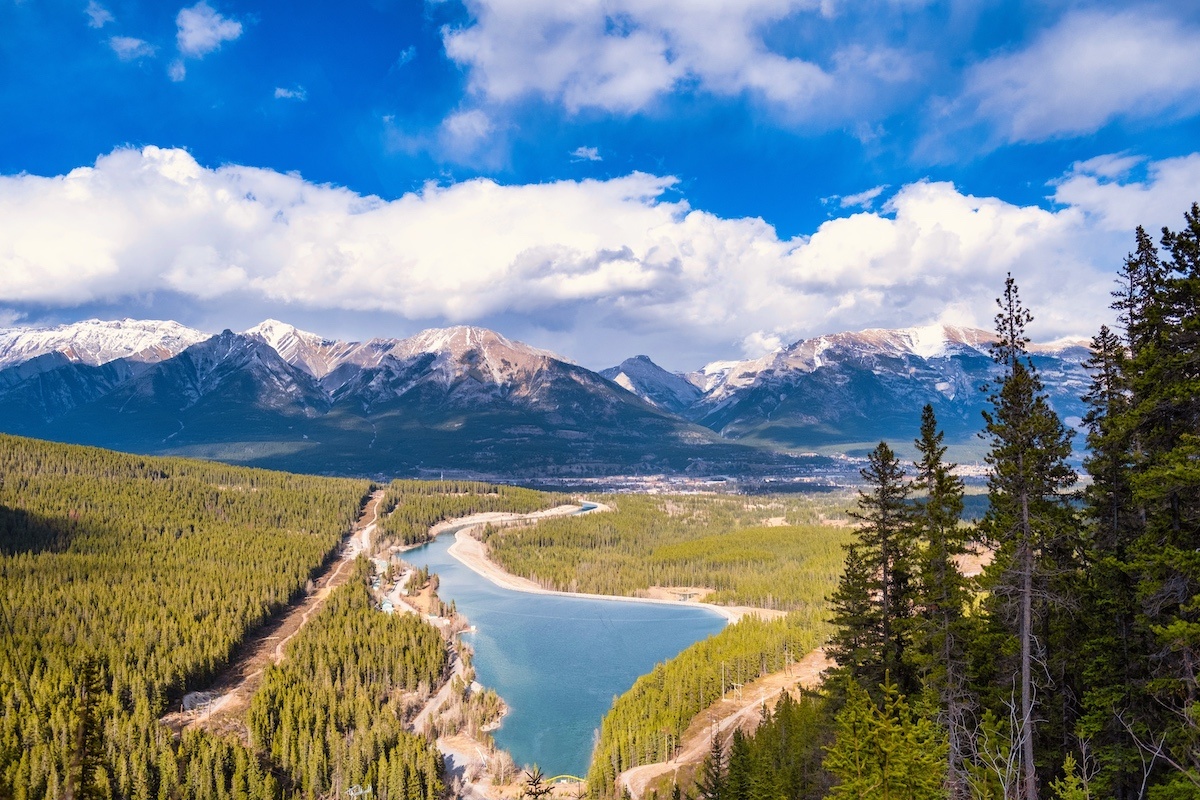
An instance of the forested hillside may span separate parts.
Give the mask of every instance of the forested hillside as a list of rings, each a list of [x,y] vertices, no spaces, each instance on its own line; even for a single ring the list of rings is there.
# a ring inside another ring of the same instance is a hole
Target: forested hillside
[[[351,526],[369,489],[368,482],[311,478],[205,463],[140,457],[0,436],[0,640],[0,693],[6,706],[0,726],[0,795],[34,798],[61,797],[82,770],[95,770],[95,783],[120,796],[153,797],[165,773],[186,769],[183,760],[215,744],[190,741],[178,752],[158,720],[168,701],[215,676],[244,634],[296,594]],[[76,738],[84,728],[97,736],[81,768]]]
[[[617,699],[603,721],[588,778],[591,791],[601,797],[611,796],[617,775],[624,770],[642,764],[668,760],[694,716],[720,698],[735,683],[748,682],[764,674],[778,671],[821,643],[824,630],[795,615],[769,622],[751,616],[692,646],[670,661],[657,665],[652,672],[639,678],[631,689]]]
[[[421,686],[429,689],[441,681],[446,663],[446,649],[438,631],[414,615],[386,615],[374,607],[366,587],[371,575],[366,561],[360,558],[355,578],[336,592],[327,606],[290,646],[284,663],[269,667],[250,707],[249,724],[253,745],[290,775],[302,797],[318,797],[354,786],[371,786],[380,800],[436,800],[443,791],[441,754],[427,739],[405,730],[404,695]]]
[[[844,518],[845,499],[784,497],[662,496],[606,496],[604,500],[615,512],[546,519],[531,527],[490,529],[485,533],[491,554],[505,569],[554,589],[629,596],[652,586],[706,587],[715,591],[704,599],[721,604],[742,604],[804,613],[808,625],[818,630],[824,622],[824,598],[839,575],[842,557],[841,546],[850,534],[848,528],[816,524],[825,513]]]

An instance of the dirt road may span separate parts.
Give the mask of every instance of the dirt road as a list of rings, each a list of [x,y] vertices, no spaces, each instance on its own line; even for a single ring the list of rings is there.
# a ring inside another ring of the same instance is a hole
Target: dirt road
[[[369,546],[370,538],[378,519],[378,508],[385,492],[381,489],[370,496],[359,519],[343,541],[340,554],[314,582],[317,589],[304,597],[282,615],[245,641],[229,667],[203,692],[209,696],[209,701],[190,711],[176,710],[159,720],[177,733],[185,728],[200,726],[213,730],[237,735],[244,741],[249,741],[243,714],[267,666],[282,661],[285,646],[308,622],[323,605],[333,590],[348,581],[355,558]]]
[[[764,703],[773,706],[782,692],[798,687],[809,688],[819,683],[821,675],[831,664],[822,649],[817,649],[783,672],[774,673],[747,684],[743,688],[740,699],[731,692],[697,716],[685,732],[676,757],[667,762],[658,762],[639,766],[625,771],[618,778],[618,783],[628,790],[633,800],[642,800],[650,784],[665,775],[677,776],[682,768],[699,764],[709,752],[714,727],[726,748],[736,728],[751,732],[761,721],[761,709]]]

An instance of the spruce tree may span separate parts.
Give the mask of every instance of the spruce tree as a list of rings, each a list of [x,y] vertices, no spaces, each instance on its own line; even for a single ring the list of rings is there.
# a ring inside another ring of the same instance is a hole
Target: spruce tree
[[[837,800],[939,800],[946,797],[945,782],[946,746],[941,729],[928,717],[914,711],[905,698],[890,681],[883,685],[881,702],[878,706],[861,687],[849,681],[846,704],[835,718],[835,741],[828,749],[825,765],[837,782],[828,796]]]
[[[1182,780],[1200,782],[1200,560],[1200,208],[1193,204],[1179,232],[1164,229],[1161,243],[1166,259],[1139,238],[1139,254],[1127,270],[1139,278],[1141,288],[1127,310],[1131,353],[1126,376],[1131,400],[1125,424],[1130,438],[1132,502],[1141,526],[1131,559],[1138,576],[1139,621],[1154,637],[1146,689],[1154,701],[1141,710],[1141,724],[1162,741],[1152,749],[1165,747]],[[1153,708],[1166,711],[1155,716]]]
[[[1015,679],[1016,689],[1018,754],[1021,762],[1020,800],[1036,800],[1038,792],[1034,742],[1038,715],[1035,709],[1034,661],[1046,659],[1045,641],[1037,639],[1034,624],[1044,619],[1046,601],[1034,602],[1046,596],[1046,574],[1052,571],[1071,523],[1066,491],[1075,481],[1075,474],[1068,464],[1071,433],[1050,407],[1041,381],[1027,351],[1028,340],[1025,329],[1033,317],[1021,302],[1015,281],[1009,274],[996,318],[998,339],[991,352],[1002,371],[989,398],[994,408],[984,414],[990,449],[987,458],[991,471],[988,485],[990,508],[980,528],[998,551],[991,570],[995,578],[993,597],[1013,600],[1007,616],[1019,650]]]
[[[954,465],[945,462],[944,434],[938,430],[936,417],[931,404],[923,407],[920,437],[914,442],[918,453],[915,483],[926,495],[916,505],[915,525],[924,545],[918,558],[917,625],[914,635],[914,660],[922,674],[924,686],[937,698],[942,724],[948,735],[948,766],[947,787],[951,798],[966,797],[966,720],[969,704],[964,648],[966,636],[964,610],[970,596],[968,584],[955,559],[969,552],[968,530],[960,524],[964,491],[963,482],[953,474]]]
[[[882,618],[879,606],[872,595],[875,578],[874,561],[866,559],[862,545],[857,541],[844,546],[845,558],[843,571],[836,589],[829,599],[832,632],[826,648],[827,655],[837,663],[839,670],[863,685],[877,685],[882,678],[880,663],[883,651]]]
[[[1129,558],[1141,526],[1132,498],[1132,450],[1127,417],[1130,403],[1127,381],[1128,360],[1125,342],[1104,325],[1091,343],[1091,356],[1085,364],[1093,378],[1083,399],[1089,408],[1083,419],[1087,434],[1088,454],[1083,463],[1093,482],[1082,492],[1087,520],[1084,528],[1086,569],[1076,587],[1082,628],[1077,653],[1078,684],[1083,686],[1077,735],[1088,743],[1098,769],[1092,783],[1110,797],[1123,798],[1140,796],[1143,761],[1123,726],[1133,722],[1129,712],[1149,699],[1136,688],[1145,684],[1148,644],[1144,628],[1138,624],[1135,570]],[[1126,261],[1126,275],[1115,307],[1137,318],[1139,307],[1124,302],[1140,282],[1130,267],[1138,257],[1132,254]],[[1139,228],[1139,242],[1145,234]]]
[[[697,797],[701,800],[721,800],[725,797],[726,783],[726,768],[724,755],[717,730],[713,729],[709,752],[701,766],[697,784]]]
[[[859,522],[858,537],[861,554],[872,577],[868,584],[870,594],[878,606],[878,652],[872,669],[867,670],[867,687],[871,689],[882,682],[885,675],[889,675],[903,693],[916,689],[915,673],[905,655],[911,637],[913,554],[913,514],[909,501],[911,489],[899,459],[885,442],[881,442],[868,457],[868,463],[860,472],[866,486],[859,494],[859,510],[850,513]]]

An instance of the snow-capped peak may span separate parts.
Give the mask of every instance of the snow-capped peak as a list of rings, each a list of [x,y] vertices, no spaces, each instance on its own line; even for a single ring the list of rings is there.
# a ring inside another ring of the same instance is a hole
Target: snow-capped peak
[[[268,319],[243,332],[245,335],[258,337],[267,343],[286,360],[290,361],[303,350],[331,345],[333,342],[313,333],[301,330],[292,325],[272,319]]]
[[[192,345],[208,339],[211,335],[168,320],[136,320],[128,319],[109,321],[94,319],[47,328],[12,328],[0,331],[0,368],[22,363],[38,356],[53,352],[61,353],[71,361],[96,366],[121,358],[152,363],[170,358]]]
[[[548,359],[572,363],[557,354],[509,339],[490,329],[461,325],[445,328],[428,329],[395,343],[388,354],[398,358],[412,357],[424,354],[435,355],[434,368],[448,382],[469,371],[479,375],[486,374],[492,383],[510,384],[518,374],[530,374],[542,368]]]
[[[323,337],[317,334],[301,330],[290,324],[273,319],[268,319],[244,332],[245,335],[259,338],[277,352],[285,361],[306,371],[317,378],[323,377],[339,365],[360,346],[358,342],[344,342]]]
[[[552,352],[514,341],[492,330],[475,326],[460,325],[444,328],[427,329],[401,341],[396,348],[413,353],[446,353],[457,357],[470,350],[477,349],[485,351],[494,350],[504,350],[536,357],[546,357],[571,364],[569,360]]]

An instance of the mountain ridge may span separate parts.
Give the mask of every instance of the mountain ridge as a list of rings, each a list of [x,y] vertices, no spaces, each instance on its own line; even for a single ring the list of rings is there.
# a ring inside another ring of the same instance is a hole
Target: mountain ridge
[[[203,334],[168,321],[89,321],[40,333],[9,328],[0,356],[0,407],[9,431],[154,452],[183,452],[284,467],[297,458],[312,472],[445,467],[504,471],[508,452],[519,469],[611,472],[696,469],[714,460],[733,465],[754,462],[779,465],[780,454],[820,451],[855,453],[870,441],[911,439],[923,404],[933,404],[951,441],[964,441],[977,430],[986,397],[980,390],[997,374],[986,345],[995,337],[982,329],[937,325],[828,334],[794,342],[753,360],[713,362],[692,373],[671,373],[643,354],[596,373],[551,352],[519,342],[488,329],[467,325],[428,329],[403,339],[335,340],[269,318],[242,333]],[[1059,413],[1077,423],[1086,379],[1082,339],[1029,346]]]

